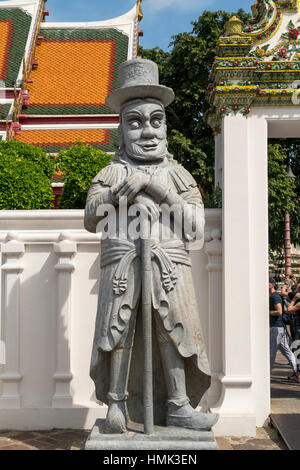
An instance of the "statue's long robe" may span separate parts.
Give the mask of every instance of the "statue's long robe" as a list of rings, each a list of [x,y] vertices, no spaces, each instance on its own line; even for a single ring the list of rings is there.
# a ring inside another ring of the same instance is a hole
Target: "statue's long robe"
[[[139,252],[139,241],[131,242],[119,233],[115,239],[106,239],[101,244],[101,263],[100,286],[90,373],[95,383],[97,399],[107,404],[110,381],[110,353],[118,344],[127,325],[134,314],[138,310],[128,390],[129,392],[128,407],[130,417],[133,421],[142,422],[142,349],[141,316],[139,312],[139,302],[141,295],[141,270]],[[193,284],[190,261],[184,242],[184,234],[180,237],[174,236],[172,240],[152,243],[152,304],[154,312],[161,318],[164,329],[171,342],[184,360],[185,366],[187,393],[193,407],[197,406],[210,384],[210,373]],[[169,188],[182,197],[183,202],[198,208],[203,215],[197,222],[201,224],[200,232],[204,233],[204,211],[201,196],[195,181],[187,171],[173,160],[166,160],[157,166],[137,165],[126,156],[113,158],[110,165],[100,172],[93,181],[88,195],[85,213],[85,228],[94,233],[101,218],[95,214],[98,206],[109,202],[108,196],[110,187],[121,182],[127,177],[138,171],[157,174],[166,186],[166,192]],[[155,424],[164,424],[165,410],[167,396],[155,331],[153,335],[154,393]],[[118,218],[118,205],[116,211]]]

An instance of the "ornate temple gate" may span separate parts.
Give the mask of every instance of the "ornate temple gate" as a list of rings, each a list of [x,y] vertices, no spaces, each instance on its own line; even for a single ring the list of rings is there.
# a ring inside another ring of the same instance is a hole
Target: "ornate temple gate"
[[[235,16],[227,23],[225,35],[219,39],[217,53],[211,74],[211,83],[208,95],[210,106],[208,121],[215,132],[216,154],[215,180],[223,188],[223,309],[222,320],[223,342],[223,369],[218,376],[220,395],[218,400],[211,400],[209,405],[220,413],[217,434],[232,434],[255,435],[255,428],[264,425],[270,412],[269,326],[268,303],[268,158],[267,144],[269,138],[300,138],[300,46],[299,1],[259,0],[252,7],[253,17],[246,26]]]

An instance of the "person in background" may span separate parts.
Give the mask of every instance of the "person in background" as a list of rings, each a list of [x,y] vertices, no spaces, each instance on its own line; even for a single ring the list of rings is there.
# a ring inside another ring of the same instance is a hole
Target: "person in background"
[[[286,276],[285,280],[285,284],[283,286],[281,290],[281,295],[280,293],[282,300],[283,312],[282,319],[284,324],[287,332],[289,345],[291,347],[292,342],[292,338],[290,330],[291,323],[290,325],[291,318],[292,317],[287,314],[287,310],[295,294],[294,293],[294,287],[296,280],[295,275],[290,275],[292,276]]]
[[[290,304],[286,312],[291,315],[290,328],[292,339],[292,351],[295,353],[298,348],[300,340],[300,286],[299,283],[293,299]],[[297,371],[288,379],[293,382],[300,383],[300,360],[297,366]]]
[[[298,282],[295,275],[291,275],[286,277],[285,283],[281,291],[281,295],[287,298],[288,298],[289,301],[293,300],[294,296],[295,296],[298,284]]]
[[[295,355],[293,353],[288,344],[287,334],[285,326],[282,319],[283,308],[282,307],[282,299],[280,295],[277,291],[276,280],[270,277],[269,282],[269,304],[270,326],[270,368],[272,372],[272,368],[273,369],[278,349],[280,350],[282,354],[286,357],[293,371],[293,377],[297,372],[297,367]]]

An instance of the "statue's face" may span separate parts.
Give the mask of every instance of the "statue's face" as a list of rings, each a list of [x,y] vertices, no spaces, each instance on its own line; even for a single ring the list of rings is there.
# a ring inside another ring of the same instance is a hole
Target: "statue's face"
[[[138,159],[148,161],[153,161],[165,156],[167,151],[165,112],[163,106],[159,103],[139,100],[126,104],[122,111],[122,127],[125,149],[128,154]]]

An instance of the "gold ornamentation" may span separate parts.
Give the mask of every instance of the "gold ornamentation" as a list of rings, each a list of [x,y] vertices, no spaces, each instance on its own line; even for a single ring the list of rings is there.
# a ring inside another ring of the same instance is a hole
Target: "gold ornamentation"
[[[243,21],[238,18],[239,17],[234,16],[230,18],[230,19],[225,25],[226,35],[229,36],[240,36],[242,33]]]
[[[142,0],[137,0],[137,9],[138,21],[141,22],[143,18],[143,14],[141,6]]]

